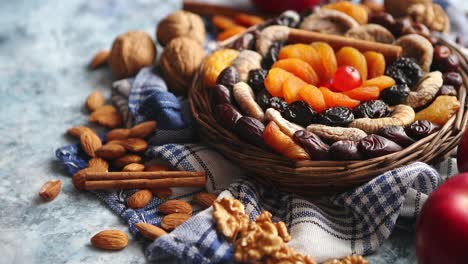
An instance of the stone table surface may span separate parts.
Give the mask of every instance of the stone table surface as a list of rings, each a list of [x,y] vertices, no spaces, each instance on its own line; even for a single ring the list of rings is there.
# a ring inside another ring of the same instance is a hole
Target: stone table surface
[[[109,95],[110,75],[107,69],[90,72],[85,68],[92,54],[102,48],[107,48],[118,33],[133,29],[142,29],[153,35],[156,22],[172,11],[180,8],[180,1],[158,0],[120,1],[106,0],[94,1],[80,0],[25,0],[21,1],[1,1],[0,6],[0,211],[0,263],[145,263],[143,240],[130,239],[129,247],[119,252],[105,252],[91,248],[89,238],[102,229],[113,228],[128,232],[126,224],[90,194],[77,192],[54,157],[54,151],[59,147],[74,141],[63,134],[68,127],[87,123],[87,113],[82,106],[85,97],[96,88]],[[401,223],[376,255],[370,257],[371,263],[415,263],[414,242],[414,223]],[[63,189],[57,199],[49,203],[41,202],[37,194],[42,184],[49,179],[60,179],[63,183]]]

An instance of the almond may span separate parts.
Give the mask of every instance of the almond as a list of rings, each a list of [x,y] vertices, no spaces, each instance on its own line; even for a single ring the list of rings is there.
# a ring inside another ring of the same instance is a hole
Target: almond
[[[113,162],[113,166],[119,169],[122,168],[131,163],[137,163],[141,162],[142,158],[139,156],[135,154],[127,154],[123,156],[114,160]]]
[[[61,190],[61,181],[59,180],[49,180],[51,181],[47,181],[41,188],[39,194],[44,200],[50,201],[56,198],[59,193]]]
[[[106,136],[106,142],[108,142],[114,140],[119,140],[128,138],[130,134],[130,129],[121,128],[119,129],[114,129],[108,132]]]
[[[134,225],[139,230],[142,235],[151,240],[154,240],[158,238],[163,235],[165,235],[168,233],[167,232],[160,228],[151,224],[141,222]]]
[[[91,238],[91,241],[92,245],[98,248],[109,250],[120,250],[124,248],[128,245],[128,236],[123,232],[119,230],[105,230],[98,233]]]
[[[99,115],[111,113],[116,113],[117,111],[117,110],[114,106],[110,105],[104,105],[94,110],[96,111],[92,112],[89,118],[89,121],[92,122],[97,122],[97,118]]]
[[[141,190],[136,192],[128,198],[127,203],[128,206],[133,209],[144,208],[151,200],[153,196],[150,190]]]
[[[158,209],[161,213],[165,214],[182,213],[190,215],[192,214],[192,206],[188,203],[184,201],[180,200],[169,200],[159,205]]]
[[[104,160],[100,158],[93,158],[88,161],[88,167],[94,170],[101,172],[107,172],[109,167],[109,164]]]
[[[74,186],[77,190],[84,190],[85,186],[85,180],[86,182],[85,176],[86,172],[91,171],[91,169],[89,168],[84,168],[86,169],[82,169],[75,173],[72,178],[72,182]]]
[[[109,143],[102,146],[98,149],[96,150],[95,155],[99,157],[104,159],[109,160],[115,159],[121,157],[126,154],[126,150],[123,146],[116,144],[109,144]]]
[[[98,124],[108,128],[113,129],[120,126],[122,123],[122,118],[120,114],[116,112],[110,112],[112,113],[107,113],[101,114],[96,117],[96,121]]]
[[[202,193],[199,193],[194,196],[194,200],[200,205],[204,208],[207,208],[211,206],[217,198],[217,196],[216,195],[204,192],[200,192]]]
[[[172,189],[170,188],[156,188],[158,189],[153,189],[151,190],[153,194],[154,195],[155,195],[160,199],[165,199],[172,195]]]
[[[145,167],[143,164],[137,163],[131,163],[127,165],[122,169],[122,171],[129,172],[137,172],[144,171]]]
[[[94,55],[90,63],[90,68],[94,70],[107,63],[110,53],[110,51],[108,50],[100,50]]]
[[[170,169],[167,165],[157,164],[150,164],[145,166],[145,171],[169,171]]]
[[[79,138],[81,135],[83,133],[88,131],[89,132],[94,132],[89,127],[83,126],[79,126],[77,127],[73,127],[67,130],[67,133],[71,135],[72,136]]]
[[[146,141],[142,139],[138,138],[129,138],[121,141],[121,145],[125,147],[128,151],[132,152],[136,152],[136,153],[145,151],[147,149],[148,145]]]
[[[104,105],[105,101],[105,99],[103,95],[100,91],[95,91],[88,95],[86,102],[86,105],[89,111],[92,112],[93,112],[100,107]]]
[[[86,131],[87,132],[82,133],[80,137],[80,140],[81,146],[84,152],[86,152],[89,156],[94,157],[95,157],[95,151],[102,146],[102,144],[100,139],[94,132]]]
[[[157,123],[154,121],[146,121],[148,122],[143,122],[137,125],[136,125],[130,129],[130,137],[139,138],[144,138],[154,132]]]
[[[182,213],[172,213],[174,214],[170,214],[163,217],[161,221],[161,227],[167,231],[173,230],[174,229],[189,219],[190,219],[191,215]]]

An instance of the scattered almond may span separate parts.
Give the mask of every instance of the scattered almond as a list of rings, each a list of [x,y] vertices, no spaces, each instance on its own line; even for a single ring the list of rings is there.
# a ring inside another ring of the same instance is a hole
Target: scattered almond
[[[113,129],[120,126],[122,123],[122,118],[120,114],[116,112],[111,112],[113,113],[108,113],[102,114],[97,116],[97,121],[96,121],[98,124],[108,128]]]
[[[96,156],[97,156],[104,159],[109,160],[115,159],[121,157],[126,154],[126,150],[123,146],[116,144],[109,144],[109,143],[102,146],[98,149],[95,152]]]
[[[169,171],[170,169],[167,165],[157,164],[150,164],[145,166],[145,171]]]
[[[127,203],[128,206],[133,209],[143,208],[150,202],[152,198],[152,194],[151,191],[147,190],[141,190],[136,192],[128,198]]]
[[[142,158],[139,156],[135,154],[127,154],[123,156],[114,160],[113,162],[113,166],[119,169],[120,169],[131,163],[137,163],[141,162]]]
[[[91,238],[91,241],[92,245],[98,248],[109,250],[120,250],[124,248],[128,245],[128,236],[123,232],[119,230],[105,230],[98,233]]]
[[[106,142],[108,142],[114,140],[119,140],[128,138],[130,135],[130,129],[120,128],[116,129],[114,129],[108,132],[106,136]]]
[[[204,192],[200,192],[202,193],[199,193],[194,196],[194,200],[204,208],[207,208],[211,206],[217,198],[217,196],[216,195]]]
[[[139,138],[144,138],[154,132],[157,123],[154,121],[148,121],[136,125],[130,129],[130,137]]]
[[[190,219],[191,215],[182,213],[172,213],[174,214],[170,214],[163,217],[161,223],[161,227],[167,231],[173,230],[174,229],[189,219]]]
[[[86,182],[85,176],[86,172],[90,171],[92,169],[88,168],[84,168],[86,169],[82,169],[75,173],[72,178],[72,182],[74,186],[77,190],[84,190],[85,186],[85,180]]]
[[[142,152],[146,150],[148,146],[147,142],[145,140],[138,138],[129,138],[121,141],[119,141],[121,145],[125,147],[128,151],[138,153],[138,152]]]
[[[95,54],[90,63],[90,68],[94,70],[102,66],[107,63],[110,53],[110,51],[108,50],[101,50]]]
[[[137,163],[131,163],[127,165],[122,169],[122,171],[129,172],[137,172],[144,171],[145,167],[143,164]]]
[[[102,146],[102,144],[100,139],[94,132],[90,131],[85,131],[85,132],[81,134],[80,139],[81,146],[84,151],[91,157],[95,157],[95,151]]]
[[[88,109],[90,112],[94,112],[96,110],[100,107],[104,105],[105,101],[105,99],[103,95],[100,91],[95,91],[88,95],[86,102],[86,105]]]
[[[92,129],[89,128],[85,126],[79,126],[77,127],[73,127],[67,130],[67,133],[71,135],[72,136],[79,138],[81,135],[83,133],[88,131],[89,132],[93,132]]]
[[[153,189],[151,190],[153,194],[154,195],[155,195],[160,199],[165,199],[172,195],[172,189],[170,188],[156,188],[158,189]]]
[[[161,213],[169,215],[170,214],[177,213],[181,213],[191,215],[192,213],[192,206],[188,203],[184,201],[180,200],[169,200],[159,205],[158,209]]]
[[[44,200],[49,201],[55,199],[61,190],[61,181],[59,180],[48,180],[41,188],[39,194]]]
[[[158,238],[163,235],[165,235],[168,233],[167,232],[160,228],[151,224],[141,222],[134,225],[139,230],[142,235],[151,240],[154,240]]]
[[[111,113],[116,113],[117,111],[117,110],[114,106],[110,105],[103,105],[90,114],[89,119],[90,122],[97,122],[97,118],[99,115]]]
[[[101,158],[93,158],[88,161],[88,167],[96,171],[103,172],[107,172],[109,167],[109,165],[106,161]]]

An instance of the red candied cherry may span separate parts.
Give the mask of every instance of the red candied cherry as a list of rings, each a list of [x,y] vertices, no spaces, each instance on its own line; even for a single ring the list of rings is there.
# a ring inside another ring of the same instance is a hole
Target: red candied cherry
[[[346,91],[351,90],[358,87],[362,84],[362,80],[359,71],[355,68],[351,66],[342,66],[337,69],[331,81],[334,90],[342,92]]]

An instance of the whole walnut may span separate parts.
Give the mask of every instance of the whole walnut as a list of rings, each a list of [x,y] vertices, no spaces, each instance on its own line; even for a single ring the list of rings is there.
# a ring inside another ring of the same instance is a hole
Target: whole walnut
[[[165,18],[161,21],[157,27],[156,34],[159,43],[163,46],[169,43],[172,39],[179,37],[187,37],[198,41],[202,46],[204,42],[206,37],[205,27],[201,17],[198,15],[190,12],[184,11],[176,11]]]
[[[126,78],[134,75],[142,68],[153,64],[156,54],[156,48],[150,36],[145,31],[130,31],[120,35],[114,40],[109,58],[109,64],[114,76],[119,79]]]
[[[193,75],[199,67],[205,55],[204,51],[200,43],[190,38],[184,37],[180,37],[178,38],[172,39],[164,49],[160,59],[160,65],[165,79],[168,84],[169,90],[178,95],[182,95],[185,94],[190,85]]]
[[[389,13],[395,17],[401,17],[406,15],[406,12],[409,7],[414,4],[421,3],[423,4],[432,3],[432,0],[384,0],[384,5],[385,11]]]

